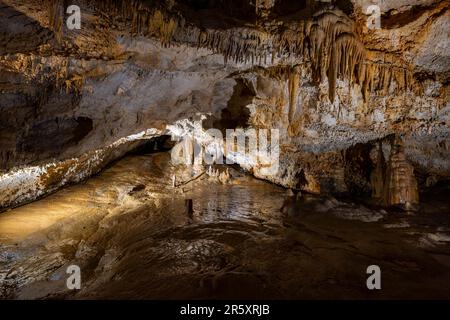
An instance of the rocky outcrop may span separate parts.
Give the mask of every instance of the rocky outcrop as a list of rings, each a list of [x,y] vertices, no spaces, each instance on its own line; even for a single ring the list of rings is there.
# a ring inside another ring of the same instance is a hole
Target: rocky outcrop
[[[138,145],[139,141],[168,133],[170,124],[207,114],[209,125],[220,129],[245,127],[280,130],[280,167],[278,173],[267,175],[261,166],[242,165],[256,176],[287,187],[313,192],[351,193],[360,196],[373,196],[388,205],[417,202],[417,189],[414,184],[417,173],[436,181],[450,177],[448,78],[449,54],[448,40],[443,32],[448,24],[448,1],[384,1],[381,5],[381,29],[367,28],[364,1],[335,1],[331,3],[319,3],[315,1],[236,1],[155,1],[151,6],[142,1],[107,1],[81,2],[82,29],[69,31],[63,23],[64,1],[4,0],[0,6],[0,149],[0,208],[18,204],[43,195],[69,182],[75,182],[101,169],[106,163]],[[379,143],[392,135],[402,136],[404,146],[385,158],[387,164],[370,156]],[[56,174],[48,173],[48,166],[65,167],[67,163],[67,168]],[[43,183],[50,174],[51,185]],[[121,145],[121,153],[113,146]]]

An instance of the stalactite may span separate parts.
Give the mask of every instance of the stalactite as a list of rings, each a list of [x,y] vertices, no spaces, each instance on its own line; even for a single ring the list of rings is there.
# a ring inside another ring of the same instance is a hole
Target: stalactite
[[[289,83],[289,108],[288,117],[289,123],[291,123],[296,110],[297,104],[297,99],[299,90],[300,80],[300,73],[301,71],[299,66],[294,66],[290,71],[288,85]]]
[[[147,31],[150,35],[153,35],[158,37],[164,46],[169,45],[175,32],[178,25],[178,21],[173,17],[165,18],[162,12],[158,10],[155,10],[152,15],[148,19],[149,23]]]
[[[68,94],[70,93],[75,95],[79,95],[84,82],[84,78],[78,75],[72,75],[70,79],[66,79],[64,82],[65,88],[66,93]]]
[[[383,69],[382,67],[380,85],[378,86],[381,93],[384,96],[388,94],[389,88],[391,81],[391,73],[389,72],[389,68],[384,67]]]
[[[47,4],[49,21],[49,28],[53,31],[55,39],[58,45],[62,43],[63,31],[64,4],[64,0],[47,0]]]

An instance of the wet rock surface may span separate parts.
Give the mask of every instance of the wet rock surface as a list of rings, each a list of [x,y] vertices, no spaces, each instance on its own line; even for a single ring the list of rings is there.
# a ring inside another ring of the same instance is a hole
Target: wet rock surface
[[[349,298],[383,299],[388,298],[448,298],[450,291],[450,223],[448,201],[448,185],[440,186],[435,192],[424,195],[419,213],[406,215],[394,210],[386,211],[378,207],[368,207],[350,200],[289,193],[284,189],[250,177],[239,171],[228,169],[230,179],[222,183],[212,171],[226,171],[220,167],[200,176],[205,168],[189,168],[170,165],[168,153],[126,157],[83,184],[65,188],[44,199],[3,213],[0,217],[1,250],[0,263],[0,290],[2,298],[104,298],[108,299],[161,298],[173,299],[194,298],[240,299]],[[382,291],[369,291],[366,286],[366,268],[374,263],[382,269]],[[81,291],[71,291],[66,288],[66,268],[73,264],[79,265],[82,273]],[[177,176],[178,186],[173,188],[172,176]],[[198,176],[195,182],[188,182]]]

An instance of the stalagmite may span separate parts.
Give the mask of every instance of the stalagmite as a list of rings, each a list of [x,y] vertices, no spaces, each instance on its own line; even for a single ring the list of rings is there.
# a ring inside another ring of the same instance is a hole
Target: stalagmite
[[[400,138],[396,137],[392,143],[392,149],[387,166],[386,175],[384,186],[384,192],[383,196],[384,204],[388,206],[397,205],[401,205],[408,209],[413,205],[419,203],[418,185],[414,173],[414,168],[407,162],[404,150],[403,143]]]

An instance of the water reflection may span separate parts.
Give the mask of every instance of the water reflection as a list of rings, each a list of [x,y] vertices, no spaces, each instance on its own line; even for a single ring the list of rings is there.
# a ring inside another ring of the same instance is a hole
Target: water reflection
[[[442,199],[434,198],[432,208],[442,208],[437,211],[426,206],[416,215],[410,216],[327,197],[290,195],[282,188],[247,177],[233,170],[231,184],[224,184],[202,179],[178,189],[172,188],[171,178],[178,170],[169,165],[167,154],[149,156],[135,156],[124,159],[85,184],[71,187],[32,204],[16,209],[0,217],[0,230],[6,230],[13,224],[25,226],[27,213],[50,220],[59,213],[61,218],[43,228],[33,227],[27,234],[5,233],[0,264],[0,275],[3,297],[30,298],[163,298],[174,299],[197,298],[258,299],[309,298],[450,298],[450,244],[450,222],[445,200],[447,188]],[[82,289],[77,292],[69,291],[64,287],[65,267],[70,264],[79,264],[83,273]],[[366,289],[366,267],[375,263],[382,268],[383,288],[380,292]]]

